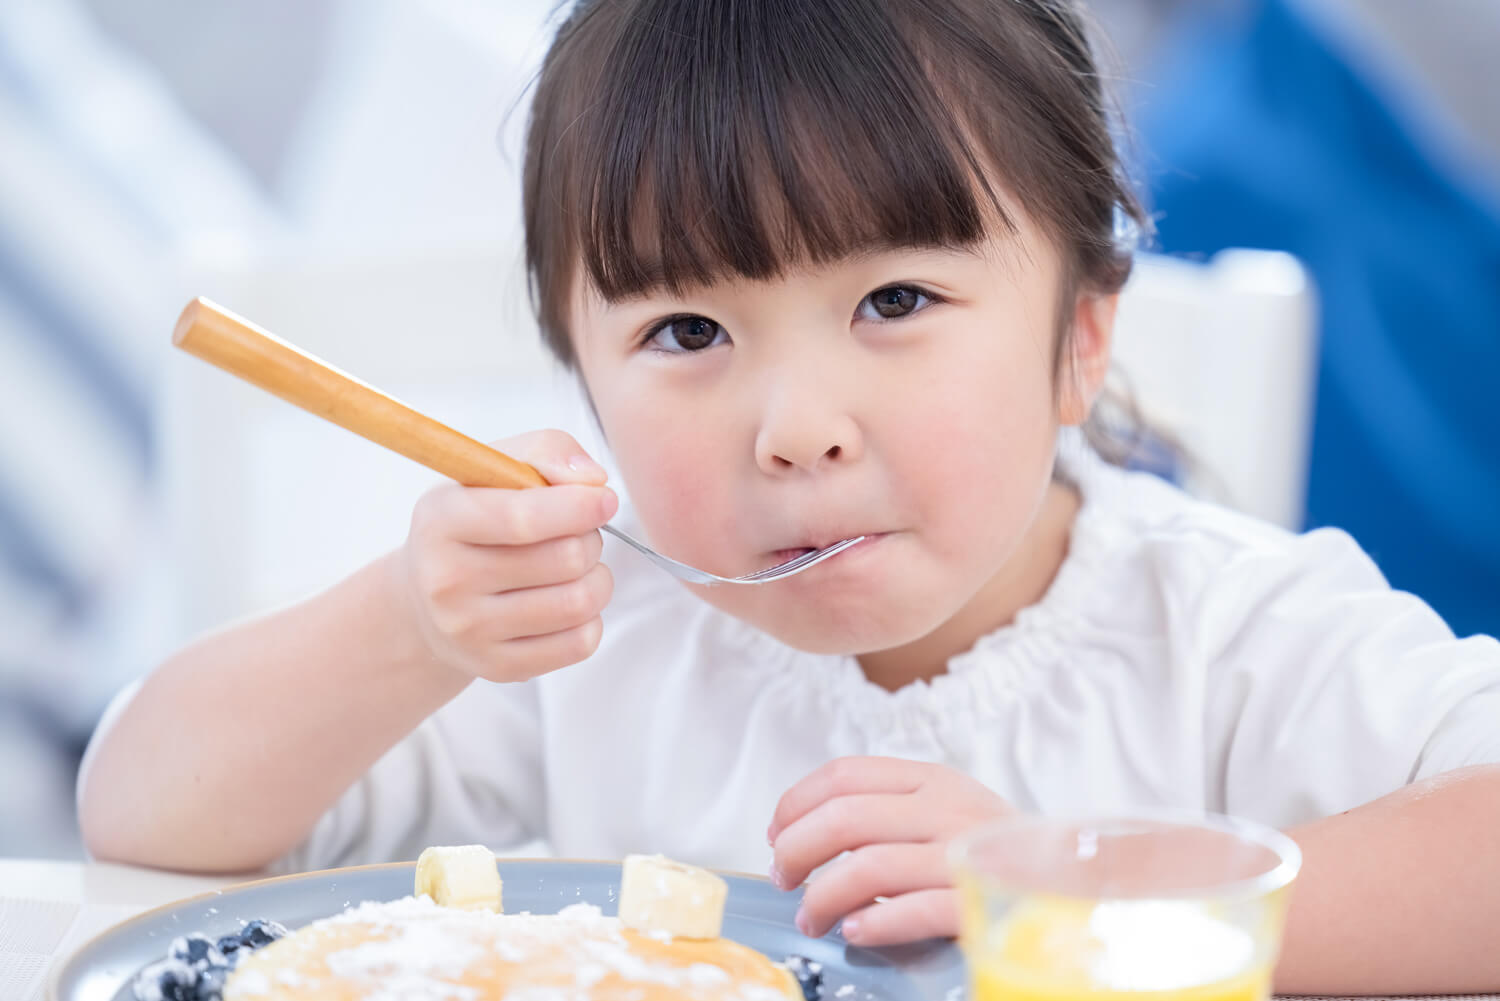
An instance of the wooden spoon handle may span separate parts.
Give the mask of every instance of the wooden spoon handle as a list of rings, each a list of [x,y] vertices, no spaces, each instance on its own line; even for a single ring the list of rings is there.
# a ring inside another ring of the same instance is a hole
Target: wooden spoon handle
[[[173,332],[174,345],[303,409],[466,485],[509,488],[526,488],[546,485],[546,481],[535,469],[418,412],[205,299],[199,297],[186,305]]]

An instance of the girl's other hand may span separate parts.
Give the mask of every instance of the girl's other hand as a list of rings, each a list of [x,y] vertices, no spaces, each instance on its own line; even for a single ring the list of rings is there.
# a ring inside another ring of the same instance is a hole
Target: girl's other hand
[[[534,466],[551,485],[528,489],[479,488],[448,483],[430,490],[416,504],[407,541],[392,566],[414,630],[437,663],[464,677],[501,682],[522,681],[585,659],[595,651],[602,634],[601,612],[612,594],[611,572],[599,560],[603,541],[598,529],[617,512],[618,498],[605,484],[606,474],[567,433],[542,430],[494,443],[501,451]]]
[[[880,946],[957,934],[959,910],[946,855],[949,840],[978,824],[1013,812],[1002,799],[974,779],[947,767],[892,758],[850,757],[826,763],[783,795],[767,834],[774,850],[771,878],[782,889],[793,889],[824,863],[832,863],[808,885],[795,922],[804,935],[823,936],[842,918],[842,934],[853,945]]]

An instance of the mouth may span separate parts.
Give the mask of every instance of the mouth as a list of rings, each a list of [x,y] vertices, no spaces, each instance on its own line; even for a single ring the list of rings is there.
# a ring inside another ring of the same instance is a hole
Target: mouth
[[[846,539],[859,538],[862,540],[831,557],[828,561],[838,560],[851,553],[865,549],[874,542],[884,537],[885,533],[864,533],[861,539],[861,532],[830,539],[820,545],[800,546],[776,550],[769,554],[769,566],[778,566],[805,555],[834,545]]]

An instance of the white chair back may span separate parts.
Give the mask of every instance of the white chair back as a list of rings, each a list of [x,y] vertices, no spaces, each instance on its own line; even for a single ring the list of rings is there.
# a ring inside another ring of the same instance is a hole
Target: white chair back
[[[1115,366],[1149,424],[1179,441],[1190,459],[1184,486],[1191,491],[1285,527],[1300,530],[1303,520],[1318,350],[1315,297],[1310,277],[1298,260],[1284,253],[1238,249],[1220,252],[1205,264],[1143,253],[1120,302],[1115,339]]]

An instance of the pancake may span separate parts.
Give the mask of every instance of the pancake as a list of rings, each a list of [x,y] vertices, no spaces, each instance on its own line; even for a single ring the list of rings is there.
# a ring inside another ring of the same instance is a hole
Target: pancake
[[[699,939],[676,938],[660,933],[640,934],[588,904],[573,905],[554,915],[509,915],[441,906],[422,896],[367,903],[300,928],[246,957],[230,975],[224,989],[224,1001],[760,1001],[802,1001],[803,993],[790,972],[754,950],[723,938]]]

